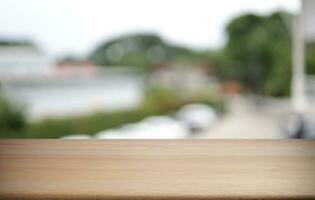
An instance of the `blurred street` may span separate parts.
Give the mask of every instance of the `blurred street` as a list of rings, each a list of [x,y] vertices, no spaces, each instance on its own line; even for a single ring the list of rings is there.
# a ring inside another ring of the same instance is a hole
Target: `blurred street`
[[[257,99],[239,96],[232,96],[227,101],[227,114],[226,114],[208,129],[202,133],[197,135],[196,137],[201,138],[246,138],[250,139],[279,138],[285,138],[283,127],[286,118],[290,114],[289,105],[289,99],[269,99],[259,100]]]

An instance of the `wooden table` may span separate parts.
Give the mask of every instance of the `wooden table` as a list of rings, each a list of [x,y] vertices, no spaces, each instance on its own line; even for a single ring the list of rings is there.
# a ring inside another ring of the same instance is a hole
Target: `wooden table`
[[[309,140],[0,140],[0,199],[315,199],[315,141]]]

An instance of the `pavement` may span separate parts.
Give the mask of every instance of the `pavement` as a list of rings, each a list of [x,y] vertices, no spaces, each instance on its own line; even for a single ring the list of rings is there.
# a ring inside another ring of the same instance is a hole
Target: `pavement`
[[[227,139],[276,139],[286,138],[284,131],[285,122],[290,114],[290,104],[289,99],[265,99],[254,97],[235,96],[227,97],[227,113],[220,118],[209,128],[194,137],[199,138],[214,138],[218,139],[222,138]]]

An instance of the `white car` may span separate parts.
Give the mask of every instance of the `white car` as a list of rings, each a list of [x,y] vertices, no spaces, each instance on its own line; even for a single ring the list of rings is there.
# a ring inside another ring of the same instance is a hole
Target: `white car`
[[[92,137],[88,135],[80,134],[76,134],[78,135],[69,135],[61,137],[61,139],[91,139]]]
[[[152,116],[147,118],[146,118],[141,121],[137,123],[123,125],[120,129],[115,129],[103,131],[95,135],[95,138],[100,139],[169,139],[184,138],[188,136],[189,132],[186,126],[175,120],[169,117],[165,116]]]
[[[205,104],[188,104],[183,107],[177,112],[175,116],[176,118],[177,119],[183,123],[185,123],[187,127],[189,127],[190,130],[194,132],[195,131],[203,130],[209,127],[217,118],[215,110],[211,107]]]
[[[122,136],[122,132],[118,129],[110,129],[108,130],[107,130],[100,132],[94,135],[96,136],[93,136],[97,139],[120,139]]]

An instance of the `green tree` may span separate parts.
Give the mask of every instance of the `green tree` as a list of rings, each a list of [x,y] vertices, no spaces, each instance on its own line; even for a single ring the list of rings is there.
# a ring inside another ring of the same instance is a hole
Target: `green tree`
[[[0,46],[22,46],[29,47],[37,49],[37,47],[32,41],[26,40],[17,40],[1,39],[0,37]]]
[[[95,49],[90,56],[90,59],[94,62],[99,65],[124,66],[130,66],[143,68],[147,68],[153,65],[157,64],[162,63],[170,59],[187,58],[187,57],[191,58],[194,57],[194,52],[182,47],[179,47],[168,44],[159,37],[153,34],[132,34],[130,35],[122,36],[109,41],[104,43]]]
[[[308,74],[315,75],[315,42],[309,42],[311,43],[307,43],[306,48],[306,71]]]
[[[220,67],[221,76],[227,79],[234,79],[238,80],[246,86],[252,92],[265,95],[283,96],[289,94],[291,71],[291,41],[290,28],[286,22],[291,20],[291,16],[287,13],[277,12],[267,16],[260,16],[252,14],[243,15],[231,21],[226,28],[228,39],[227,44],[224,49],[223,53],[226,60]]]

